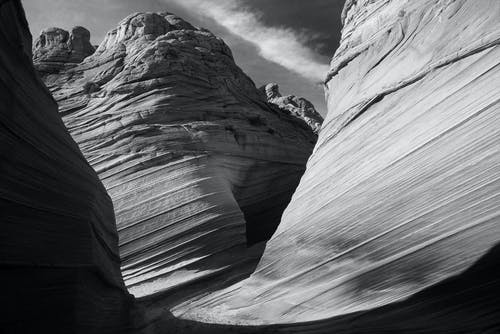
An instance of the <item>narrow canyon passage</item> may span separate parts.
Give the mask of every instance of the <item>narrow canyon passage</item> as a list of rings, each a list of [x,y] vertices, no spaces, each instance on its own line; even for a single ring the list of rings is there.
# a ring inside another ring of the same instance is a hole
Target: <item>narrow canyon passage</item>
[[[0,318],[0,332],[17,333],[51,330],[55,333],[442,333],[495,333],[500,330],[500,153],[500,2],[493,0],[346,0],[341,17],[332,18],[332,27],[342,24],[342,35],[323,82],[329,111],[324,120],[307,99],[293,95],[282,95],[276,82],[259,87],[237,64],[232,50],[220,37],[167,11],[130,13],[93,46],[91,27],[46,28],[32,40],[21,0],[0,0],[0,280],[5,288],[0,297],[9,308]],[[225,7],[198,4],[220,19],[226,12],[259,22],[259,16],[237,1]],[[257,28],[278,38],[289,38],[290,28]],[[318,59],[297,39],[301,59]],[[224,20],[226,30],[239,22]]]

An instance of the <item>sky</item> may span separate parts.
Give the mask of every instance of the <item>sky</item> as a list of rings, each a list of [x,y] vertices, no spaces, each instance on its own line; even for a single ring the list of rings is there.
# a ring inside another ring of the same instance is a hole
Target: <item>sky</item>
[[[326,107],[322,82],[328,69],[328,64],[338,45],[341,30],[340,15],[345,0],[70,0],[22,0],[34,40],[46,27],[58,27],[68,30],[75,26],[85,26],[91,33],[91,40],[93,44],[99,45],[107,32],[115,27],[124,18],[133,12],[152,12],[169,11],[181,17],[196,26],[207,28],[226,42],[232,50],[236,62],[254,81],[257,87],[272,82],[277,82],[283,95],[293,94],[309,99],[321,114],[326,115]]]

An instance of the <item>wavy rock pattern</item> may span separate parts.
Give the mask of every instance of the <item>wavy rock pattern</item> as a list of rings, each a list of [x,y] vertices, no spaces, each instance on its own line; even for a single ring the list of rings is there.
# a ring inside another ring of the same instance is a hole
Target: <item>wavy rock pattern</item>
[[[483,322],[481,317],[499,315],[498,306],[493,314],[487,301],[499,297],[484,292],[484,286],[467,286],[473,296],[476,290],[480,304],[469,304],[469,322],[461,322],[460,304],[431,302],[428,295],[415,293],[466,270],[500,240],[500,114],[498,88],[500,84],[500,2],[492,0],[421,1],[360,0],[346,2],[344,30],[340,48],[333,59],[326,84],[329,111],[306,171],[254,274],[242,283],[198,301],[179,305],[173,313],[187,318],[246,323],[280,323],[315,320],[378,307],[413,296],[415,316],[427,311],[421,305],[434,305],[426,312],[435,312],[434,319],[444,318],[464,332],[477,332],[491,325],[491,320]],[[456,297],[465,290],[441,290],[449,301]],[[413,323],[413,329],[427,325]],[[490,285],[499,275],[490,277]],[[439,303],[442,313],[435,311]],[[386,329],[395,323],[386,322]],[[314,325],[309,325],[308,330],[314,331]]]
[[[271,237],[302,174],[317,137],[303,121],[269,106],[253,83],[235,64],[230,50],[223,41],[204,29],[200,29],[169,13],[140,13],[129,16],[107,35],[96,51],[82,62],[55,73],[41,71],[44,80],[59,104],[64,122],[90,163],[98,173],[114,202],[119,234],[123,273],[127,287],[135,296],[147,296],[228,271],[238,265],[248,266],[247,244],[253,244]]]
[[[36,40],[33,47],[33,60],[37,65],[37,69],[39,73],[56,73],[66,67],[70,67],[81,62],[85,58],[93,53],[95,49],[90,43],[90,32],[86,29],[82,27],[74,27],[71,32],[58,28],[49,28],[42,31],[40,36]]]
[[[278,84],[274,83],[270,83],[261,87],[260,90],[265,94],[268,101],[269,102],[275,105],[282,110],[288,112],[296,117],[304,120],[311,128],[317,134],[321,128],[321,125],[323,121],[323,117],[317,112],[313,104],[305,98],[292,95],[282,96],[279,90]]]
[[[0,217],[0,281],[2,286],[1,299],[3,305],[0,326],[1,333],[53,332],[62,333],[93,333],[126,332],[129,298],[121,276],[117,234],[112,203],[96,174],[86,161],[66,129],[57,112],[57,105],[36,74],[31,61],[31,37],[21,4],[18,0],[2,0],[0,4]]]

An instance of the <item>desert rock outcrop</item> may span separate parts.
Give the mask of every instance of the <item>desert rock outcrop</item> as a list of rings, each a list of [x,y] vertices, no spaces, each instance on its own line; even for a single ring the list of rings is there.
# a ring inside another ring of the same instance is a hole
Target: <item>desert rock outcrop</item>
[[[33,47],[33,60],[37,65],[37,69],[42,75],[45,73],[56,73],[68,67],[71,67],[79,63],[85,58],[92,54],[96,49],[90,44],[90,33],[87,29],[78,26],[74,28],[69,32],[59,28],[49,28],[42,31],[40,35],[36,40]]]
[[[485,293],[483,286],[473,285],[440,291],[434,295],[418,292],[463,272],[500,241],[500,118],[498,89],[500,85],[500,2],[494,0],[416,1],[359,0],[346,2],[341,45],[332,61],[326,84],[329,111],[306,171],[276,232],[268,243],[257,269],[247,281],[199,301],[201,311],[192,304],[180,306],[175,314],[196,318],[210,315],[213,321],[223,320],[256,323],[287,323],[333,317],[386,305],[410,297],[415,313],[408,318],[419,317],[428,312],[423,323],[406,321],[407,328],[398,332],[432,332],[432,325],[446,332],[480,332],[492,324],[492,305],[498,304],[498,295]],[[462,305],[439,301],[476,289],[481,292],[468,312],[461,312]],[[488,284],[498,287],[498,276],[491,276]],[[393,324],[378,322],[382,333]],[[384,314],[381,310],[376,316],[381,320]],[[435,304],[427,303],[432,298],[436,298]]]
[[[267,100],[282,110],[288,112],[292,115],[304,120],[316,134],[321,129],[321,125],[323,121],[323,117],[317,112],[313,104],[305,98],[292,95],[282,96],[279,90],[278,84],[274,83],[270,83],[260,88],[260,89],[265,95]]]
[[[129,321],[129,297],[121,275],[117,233],[112,203],[102,184],[65,128],[57,109],[57,105],[36,74],[31,58],[31,37],[20,0],[0,1],[0,214],[0,272],[2,312],[0,319],[0,332],[6,333],[50,332],[57,333],[107,333],[126,332]]]
[[[268,105],[254,84],[235,64],[230,50],[224,42],[205,29],[199,29],[170,13],[137,13],[128,17],[109,33],[94,53],[75,66],[67,66],[64,71],[46,72],[44,62],[34,62],[58,103],[66,125],[87,159],[98,173],[114,202],[119,233],[123,275],[130,292],[137,296],[147,296],[229,271],[236,265],[248,265],[247,246],[271,237],[305,169],[305,165],[317,138],[304,121]]]

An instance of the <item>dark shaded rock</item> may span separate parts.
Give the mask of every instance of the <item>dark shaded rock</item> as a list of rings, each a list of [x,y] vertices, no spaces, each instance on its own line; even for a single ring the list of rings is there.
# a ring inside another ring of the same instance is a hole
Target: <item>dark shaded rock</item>
[[[0,332],[5,333],[123,333],[129,329],[129,308],[131,299],[126,290],[121,276],[117,234],[112,203],[96,174],[83,157],[77,145],[68,133],[57,111],[57,105],[35,72],[31,59],[31,38],[20,0],[0,1],[0,222],[0,274],[2,313],[0,320]]]

